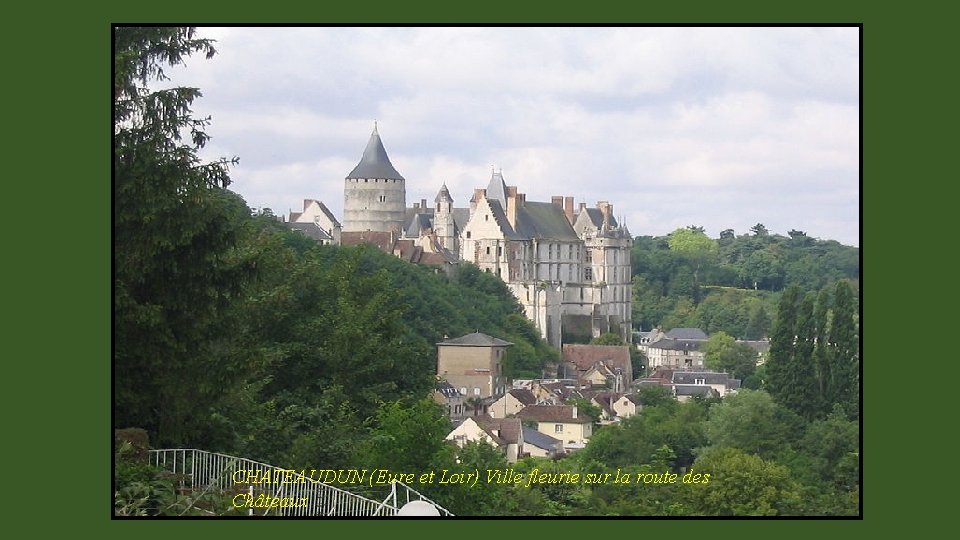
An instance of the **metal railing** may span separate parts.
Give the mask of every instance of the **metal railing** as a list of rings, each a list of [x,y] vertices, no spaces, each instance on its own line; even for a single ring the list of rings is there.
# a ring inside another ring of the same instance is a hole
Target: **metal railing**
[[[233,497],[233,506],[252,515],[307,516],[339,516],[362,517],[394,516],[404,504],[413,501],[424,501],[435,506],[441,516],[452,516],[453,514],[402,482],[395,482],[381,488],[385,495],[382,500],[376,500],[319,481],[294,471],[244,458],[194,449],[150,449],[150,463],[178,476],[181,490],[214,489]]]

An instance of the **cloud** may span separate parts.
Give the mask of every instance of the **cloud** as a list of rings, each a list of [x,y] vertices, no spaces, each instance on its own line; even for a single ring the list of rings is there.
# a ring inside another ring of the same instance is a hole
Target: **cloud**
[[[196,113],[214,117],[209,131],[219,153],[241,157],[232,186],[253,205],[296,209],[304,198],[321,198],[340,216],[343,178],[358,161],[375,119],[392,162],[407,179],[408,203],[433,196],[445,181],[458,204],[466,205],[475,187],[486,187],[492,166],[503,169],[505,178],[534,200],[549,200],[550,195],[570,195],[587,203],[609,199],[637,235],[659,235],[696,222],[716,234],[726,228],[748,228],[759,221],[775,232],[784,226],[850,244],[859,243],[859,37],[857,28],[610,27],[300,28],[201,28],[200,35],[216,38],[219,53],[213,60],[189,59],[187,68],[173,71],[174,83],[200,87],[205,96],[197,102]]]

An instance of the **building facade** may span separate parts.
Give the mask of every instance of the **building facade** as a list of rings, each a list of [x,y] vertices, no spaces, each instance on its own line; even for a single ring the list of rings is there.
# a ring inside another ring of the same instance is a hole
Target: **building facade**
[[[574,197],[553,196],[550,202],[528,201],[516,186],[507,186],[501,172],[494,171],[486,187],[475,189],[468,207],[455,208],[455,200],[445,184],[441,185],[432,206],[424,199],[407,209],[405,179],[391,163],[375,126],[359,163],[345,178],[343,231],[345,243],[359,234],[391,233],[391,241],[410,241],[423,253],[435,254],[438,260],[469,262],[503,280],[549,344],[559,349],[564,342],[588,340],[604,333],[616,333],[627,343],[632,342],[632,278],[630,265],[631,235],[614,215],[614,206],[607,201],[599,201],[593,209],[582,203],[575,207]]]

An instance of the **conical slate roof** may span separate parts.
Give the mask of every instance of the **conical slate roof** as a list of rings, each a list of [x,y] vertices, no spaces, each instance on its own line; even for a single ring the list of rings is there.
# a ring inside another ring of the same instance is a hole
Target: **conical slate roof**
[[[391,163],[375,126],[361,159],[357,166],[345,177],[348,179],[388,179],[405,180]]]
[[[454,202],[450,195],[447,187],[444,182],[434,202],[450,202],[450,203]]]
[[[493,172],[491,179],[486,191],[486,198],[489,200],[498,200],[505,208],[506,204],[506,186],[501,172]]]

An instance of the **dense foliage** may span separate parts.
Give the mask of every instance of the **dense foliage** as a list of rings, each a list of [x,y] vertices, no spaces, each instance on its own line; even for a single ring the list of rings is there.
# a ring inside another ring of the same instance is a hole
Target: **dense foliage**
[[[731,230],[724,230],[718,239],[708,238],[700,227],[691,226],[662,237],[636,237],[632,251],[633,291],[633,322],[635,327],[647,330],[659,326],[668,329],[675,327],[698,327],[711,334],[720,330],[737,339],[759,340],[770,336],[779,296],[787,286],[794,285],[803,293],[828,289],[841,280],[852,282],[856,296],[860,273],[859,249],[842,245],[835,241],[811,238],[801,231],[791,230],[788,236],[771,235],[762,224],[756,224],[748,234],[738,236]]]

